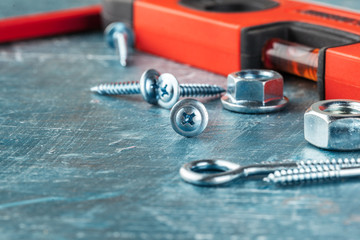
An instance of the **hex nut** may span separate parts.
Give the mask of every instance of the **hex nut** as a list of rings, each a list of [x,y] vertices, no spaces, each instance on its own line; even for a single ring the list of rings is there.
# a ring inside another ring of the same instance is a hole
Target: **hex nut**
[[[221,98],[222,102],[225,109],[232,111],[244,113],[263,113],[282,110],[288,102],[287,98],[283,96],[283,77],[278,73],[271,70],[251,69],[232,73],[228,75],[228,85],[227,94]]]
[[[336,100],[327,100],[314,103],[304,114],[304,136],[307,141],[317,147],[330,150],[355,150],[360,149],[360,101],[341,99]]]

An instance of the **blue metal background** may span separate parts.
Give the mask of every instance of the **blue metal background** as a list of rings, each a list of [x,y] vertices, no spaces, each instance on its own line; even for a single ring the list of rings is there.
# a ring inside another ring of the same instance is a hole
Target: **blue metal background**
[[[360,232],[360,204],[358,200],[360,181],[352,181],[281,188],[255,180],[240,182],[226,187],[212,188],[201,188],[183,182],[178,175],[179,168],[188,161],[207,158],[220,158],[243,164],[265,161],[340,158],[345,157],[360,157],[360,152],[334,152],[321,150],[308,144],[303,137],[303,113],[317,98],[316,83],[286,76],[285,93],[290,99],[290,106],[283,112],[266,115],[245,115],[228,112],[222,108],[220,101],[208,99],[202,100],[209,111],[209,125],[203,134],[196,138],[185,138],[175,133],[170,126],[169,111],[145,103],[140,96],[122,97],[107,97],[90,94],[89,87],[105,82],[138,80],[144,70],[151,67],[163,72],[172,72],[181,82],[196,83],[216,83],[226,88],[226,78],[218,75],[143,53],[136,52],[129,67],[125,69],[120,67],[112,51],[104,44],[102,33],[87,33],[17,42],[0,45],[0,239],[260,239],[358,239]],[[40,0],[36,1],[4,0],[0,2],[0,16],[4,17],[92,4],[96,0],[60,1]],[[323,2],[342,4],[353,9],[360,9],[360,1],[324,1]]]

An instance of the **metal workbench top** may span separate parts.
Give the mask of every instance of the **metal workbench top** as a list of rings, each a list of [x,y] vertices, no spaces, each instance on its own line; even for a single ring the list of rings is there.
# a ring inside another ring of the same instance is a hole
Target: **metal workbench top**
[[[105,82],[138,80],[145,69],[154,68],[160,71],[173,73],[181,82],[194,83],[215,83],[226,88],[226,78],[221,76],[136,51],[128,68],[121,68],[112,50],[107,47],[100,32],[95,32],[22,41],[0,45],[0,239],[264,239],[358,239],[360,232],[360,204],[359,200],[360,184],[359,180],[301,186],[283,187],[273,186],[258,180],[239,182],[223,187],[211,188],[197,187],[183,182],[178,173],[180,167],[187,162],[199,159],[225,159],[242,165],[264,161],[322,159],[333,158],[360,157],[360,152],[333,152],[319,149],[307,143],[303,135],[303,113],[317,98],[316,83],[287,76],[285,82],[285,94],[290,100],[290,105],[282,112],[258,115],[237,114],[224,110],[219,100],[201,99],[209,111],[209,124],[204,133],[195,138],[185,138],[175,133],[170,125],[169,110],[150,105],[142,100],[141,96],[110,97],[95,95],[89,91],[90,87]],[[36,1],[4,0],[0,4],[0,17],[93,4],[97,0],[59,1],[40,0]],[[343,4],[354,9],[360,9],[360,3],[355,0],[322,2]]]

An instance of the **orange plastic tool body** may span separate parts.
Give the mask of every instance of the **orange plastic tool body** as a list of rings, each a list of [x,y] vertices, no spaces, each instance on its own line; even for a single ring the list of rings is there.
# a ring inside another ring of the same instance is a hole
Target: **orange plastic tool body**
[[[325,93],[326,99],[360,99],[360,91],[359,87],[360,77],[360,43],[351,45],[333,48],[327,50],[325,66]]]
[[[133,21],[136,38],[136,47],[141,50],[224,75],[240,70],[242,66],[241,53],[245,49],[241,49],[242,30],[251,27],[284,22],[298,22],[325,28],[338,30],[352,34],[360,35],[360,14],[304,2],[288,0],[277,0],[279,6],[261,11],[241,12],[214,12],[197,10],[180,4],[178,0],[135,0],[133,7]],[[360,99],[360,79],[356,73],[360,65],[360,44],[350,44],[349,46],[332,48],[327,49],[325,53],[325,99],[336,98],[349,98]],[[357,89],[359,93],[350,94],[342,93],[352,87]],[[344,70],[348,71],[344,76]],[[352,68],[348,69],[351,64]]]
[[[33,38],[78,32],[92,30],[101,30],[101,20],[100,16],[101,12],[101,5],[93,5],[95,6],[90,6],[71,9],[22,16],[12,17],[4,19],[0,19],[0,43]]]

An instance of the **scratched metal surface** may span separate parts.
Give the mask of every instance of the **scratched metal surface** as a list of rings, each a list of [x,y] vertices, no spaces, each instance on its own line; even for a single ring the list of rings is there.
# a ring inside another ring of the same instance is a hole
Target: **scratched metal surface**
[[[204,82],[217,83],[225,87],[224,77],[143,53],[135,53],[130,67],[124,69],[119,66],[113,52],[105,46],[101,33],[82,34],[18,42],[0,46],[0,233],[1,239],[357,239],[360,233],[360,205],[357,199],[360,188],[360,181],[351,181],[280,188],[255,180],[235,183],[227,187],[213,188],[201,188],[184,183],[177,174],[181,165],[192,160],[207,158],[222,158],[241,164],[257,163],[263,161],[314,159],[346,157],[360,157],[360,152],[333,152],[317,149],[306,142],[303,137],[303,114],[307,107],[317,100],[315,84],[305,80],[286,78],[285,93],[291,100],[290,106],[283,112],[269,115],[240,115],[223,110],[220,101],[203,100],[209,112],[210,120],[208,128],[199,137],[190,139],[179,136],[172,130],[169,120],[169,111],[149,105],[139,96],[123,97],[106,97],[93,95],[88,91],[91,86],[104,82],[137,80],[143,71],[150,67],[175,74],[181,82]],[[94,3],[94,1],[54,1],[49,9]],[[22,3],[16,11],[10,6],[6,12],[6,4],[17,1],[2,1],[1,16],[21,14]]]

